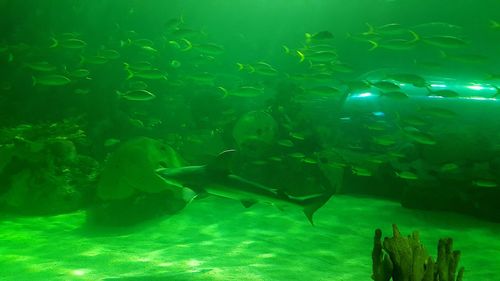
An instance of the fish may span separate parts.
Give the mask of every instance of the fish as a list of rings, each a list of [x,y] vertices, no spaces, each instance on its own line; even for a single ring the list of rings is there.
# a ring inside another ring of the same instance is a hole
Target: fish
[[[495,180],[478,179],[479,180],[474,180],[472,183],[474,186],[482,188],[494,188],[498,186],[498,185]]]
[[[75,78],[86,78],[90,75],[90,71],[88,69],[80,68],[79,69],[75,69],[70,71],[68,71],[68,75]]]
[[[240,201],[246,209],[258,202],[266,203],[278,206],[291,205],[302,208],[304,213],[311,225],[314,225],[313,218],[314,213],[330,200],[331,196],[336,192],[333,190],[326,190],[322,193],[301,197],[291,196],[281,189],[272,188],[236,175],[231,172],[230,165],[236,151],[234,150],[226,150],[218,155],[213,161],[205,165],[195,166],[186,166],[175,168],[161,168],[156,170],[156,173],[168,183],[181,188],[188,188],[194,191],[197,195],[204,194],[209,194]]]
[[[404,83],[412,84],[413,86],[422,88],[428,86],[428,84],[426,80],[422,77],[418,75],[409,73],[394,73],[396,74],[392,74],[388,75],[388,78],[392,79],[399,82]]]
[[[282,139],[277,141],[277,144],[284,147],[293,147],[294,145],[294,144],[291,140],[287,139]]]
[[[449,98],[455,98],[460,96],[460,94],[452,90],[447,89],[437,90],[432,90],[429,88],[428,87],[429,92],[428,96],[438,97]]]
[[[405,127],[404,130],[405,135],[411,139],[412,140],[418,143],[428,145],[434,145],[437,143],[433,136],[427,133],[421,131],[416,128],[412,127]]]
[[[57,67],[45,61],[38,61],[40,62],[25,63],[25,67],[26,66],[31,69],[40,72],[52,72],[57,70]]]
[[[353,174],[359,176],[367,177],[372,176],[372,172],[369,170],[365,168],[357,166],[352,166],[351,169]]]
[[[449,119],[457,117],[457,113],[448,109],[439,107],[420,107],[418,111],[421,115],[425,116],[429,116],[435,118],[442,118]]]
[[[167,43],[174,48],[184,52],[187,51],[191,50],[193,46],[191,42],[188,40],[184,38],[181,38],[181,39],[177,41],[175,40],[169,40]]]
[[[380,95],[380,96],[394,99],[405,99],[410,97],[405,93],[401,91],[391,91],[389,92],[382,92]]]
[[[56,38],[51,38],[52,44],[48,47],[51,48],[55,48],[59,46],[68,49],[82,49],[86,47],[87,43],[84,41],[80,39],[75,38],[71,38],[60,40],[54,39]]]
[[[140,62],[130,63],[126,63],[125,61],[124,65],[123,63],[125,70],[129,71],[128,70],[135,72],[142,71],[148,71],[154,69],[154,67],[150,62],[146,61],[138,61]]]
[[[386,24],[379,26],[374,26],[369,23],[365,23],[368,28],[369,29],[361,34],[365,36],[373,35],[388,36],[392,36],[404,34],[408,32],[408,29],[402,26],[401,24],[397,23],[392,23]]]
[[[373,46],[368,50],[371,51],[377,48],[382,48],[392,50],[406,50],[413,49],[416,45],[416,44],[420,39],[420,37],[414,32],[410,30],[409,31],[413,38],[411,39],[394,38],[381,40],[380,41],[372,40],[368,40],[368,42]]]
[[[308,61],[312,62],[327,63],[331,63],[337,61],[338,57],[338,53],[331,51],[323,51],[309,52],[305,52],[298,50],[296,51],[299,57],[299,62],[302,62],[307,59]]]
[[[500,22],[495,20],[490,20],[490,28],[496,30],[500,30]]]
[[[448,33],[458,34],[462,33],[463,27],[458,25],[453,24],[446,22],[442,22],[438,21],[440,22],[428,22],[415,25],[410,27],[411,29],[416,31],[420,33],[425,33],[427,34],[432,33],[443,33],[450,34]]]
[[[395,83],[389,81],[385,81],[381,80],[381,81],[374,82],[370,82],[371,85],[383,91],[389,92],[390,91],[398,91],[400,90],[400,86]]]
[[[460,54],[449,54],[443,51],[441,51],[441,56],[445,59],[452,61],[463,63],[478,64],[485,64],[489,62],[489,58],[486,56],[479,54],[464,53]]]
[[[272,66],[268,63],[261,61],[254,64],[248,64],[236,63],[238,70],[239,71],[243,71],[245,72],[259,74],[265,76],[274,76],[278,74],[278,71]]]
[[[302,159],[306,157],[305,154],[304,154],[300,152],[294,152],[287,155],[290,156],[292,158],[298,159]]]
[[[375,136],[372,138],[373,142],[382,146],[391,146],[397,143],[397,139],[394,136],[390,135],[384,135],[380,136]]]
[[[217,78],[213,73],[207,72],[202,72],[200,73],[191,73],[185,76],[185,78],[194,82],[201,84],[206,84],[210,85],[214,83],[215,79]]]
[[[152,68],[154,69],[137,71],[135,72],[129,69],[126,69],[127,73],[128,73],[127,80],[134,78],[138,78],[152,80],[159,80],[163,79],[164,80],[168,80],[167,75],[167,73],[165,73],[158,69],[154,68]]]
[[[341,90],[337,88],[329,86],[318,86],[314,87],[306,89],[306,92],[312,95],[324,97],[327,96],[336,95],[341,93]]]
[[[220,45],[213,43],[200,43],[202,44],[198,44],[192,45],[192,49],[197,51],[203,54],[208,55],[215,56],[223,54],[225,51],[224,47]]]
[[[207,35],[203,30],[198,30],[187,28],[178,28],[174,29],[168,34],[176,38],[194,38],[203,37]]]
[[[179,28],[184,22],[183,16],[181,15],[180,17],[172,18],[166,21],[166,22],[164,25],[165,30],[169,31],[174,30]]]
[[[348,64],[337,61],[333,62],[332,61],[329,65],[329,68],[331,71],[343,73],[350,73],[354,72],[354,71],[353,67]]]
[[[304,163],[313,165],[318,164],[317,160],[313,158],[309,157],[306,157],[302,159],[303,164]]]
[[[223,92],[225,98],[227,96],[246,97],[254,97],[262,95],[264,93],[264,89],[262,88],[258,88],[251,86],[240,86],[240,87],[233,89],[229,91],[223,87],[218,87],[219,90]]]
[[[111,147],[116,145],[120,143],[121,141],[118,139],[114,138],[110,138],[105,140],[103,145],[106,147]]]
[[[324,41],[328,41],[334,39],[334,38],[333,34],[329,31],[319,31],[321,32],[313,33],[305,33],[306,43],[316,42],[320,41],[320,42]]]
[[[371,89],[371,86],[369,82],[362,80],[355,80],[353,81],[349,81],[346,83],[349,91],[352,92],[356,92],[367,91]]]
[[[439,169],[440,172],[447,173],[453,172],[457,171],[460,167],[458,164],[454,163],[445,163],[447,164],[443,164]]]
[[[423,37],[422,40],[424,43],[441,48],[457,48],[464,47],[468,44],[467,43],[464,39],[458,37],[452,36],[445,35],[441,36],[435,36]]]
[[[171,60],[170,62],[170,66],[175,69],[176,69],[182,66],[182,63],[180,61],[173,59],[175,60]]]
[[[103,49],[99,51],[99,56],[101,56],[107,59],[111,60],[115,60],[120,58],[121,56],[121,54],[117,51],[113,49]]]
[[[133,90],[126,92],[121,92],[117,90],[116,92],[118,96],[131,101],[149,101],[157,97],[156,96],[156,95],[144,89],[140,89],[142,90]]]
[[[54,86],[61,86],[69,84],[72,80],[67,77],[62,75],[56,74],[49,74],[45,75],[37,76],[32,76],[33,86],[37,85]]]
[[[110,60],[107,58],[99,55],[93,56],[82,56],[84,55],[80,56],[80,64],[86,64],[101,65],[106,63]]]
[[[402,179],[411,180],[417,180],[420,178],[416,174],[410,171],[402,171],[400,172],[395,172],[396,176]]]

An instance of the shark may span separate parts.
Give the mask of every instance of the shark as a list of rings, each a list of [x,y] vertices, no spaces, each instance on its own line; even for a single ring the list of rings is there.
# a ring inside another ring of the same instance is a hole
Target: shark
[[[164,179],[169,184],[183,188],[187,188],[193,191],[195,195],[193,198],[201,194],[209,194],[231,199],[238,200],[247,208],[259,202],[274,205],[281,209],[285,206],[290,205],[301,208],[303,212],[311,224],[314,225],[313,218],[314,213],[324,205],[331,197],[335,192],[335,190],[326,190],[322,193],[299,197],[289,195],[283,190],[269,187],[253,181],[246,179],[231,172],[231,166],[232,160],[235,150],[227,150],[222,152],[206,165],[194,166],[187,166],[171,168],[161,168],[156,170],[156,173]]]

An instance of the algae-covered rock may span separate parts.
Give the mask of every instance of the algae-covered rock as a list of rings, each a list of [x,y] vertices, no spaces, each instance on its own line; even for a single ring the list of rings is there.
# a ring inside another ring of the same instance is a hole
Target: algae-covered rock
[[[10,128],[4,128],[0,130],[0,188],[0,208],[7,212],[29,215],[39,215],[63,213],[77,210],[89,203],[90,195],[93,191],[92,187],[98,167],[97,162],[92,158],[78,154],[76,144],[84,142],[85,135],[76,123],[72,121],[66,120],[59,123],[47,124],[25,124]]]
[[[103,200],[118,200],[128,198],[137,192],[155,193],[167,190],[172,191],[174,196],[181,196],[179,189],[168,184],[159,176],[154,171],[161,167],[177,167],[181,166],[181,160],[174,150],[169,146],[150,138],[142,137],[128,141],[117,148],[108,158],[103,169],[98,183],[97,192],[98,197]]]
[[[0,172],[1,174],[3,170],[6,165],[11,161],[13,154],[14,150],[14,146],[12,145],[0,145]]]

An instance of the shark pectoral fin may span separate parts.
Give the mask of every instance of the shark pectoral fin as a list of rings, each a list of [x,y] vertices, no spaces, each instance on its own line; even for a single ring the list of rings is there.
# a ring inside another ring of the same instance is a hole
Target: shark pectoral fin
[[[304,203],[304,207],[303,211],[306,216],[311,224],[312,225],[314,226],[313,220],[313,216],[315,212],[325,204],[331,197],[334,193],[333,189],[332,191],[328,191],[325,193],[321,195],[307,199]]]
[[[182,189],[181,196],[183,201],[187,203],[186,204],[190,203],[196,198],[198,194],[192,190],[188,188],[184,187]]]
[[[245,200],[241,200],[241,202],[245,208],[248,208],[252,206],[256,203],[258,202],[255,200],[247,199]]]
[[[279,209],[278,210],[282,211],[283,213],[285,210],[284,206],[278,204],[274,204],[275,207]]]

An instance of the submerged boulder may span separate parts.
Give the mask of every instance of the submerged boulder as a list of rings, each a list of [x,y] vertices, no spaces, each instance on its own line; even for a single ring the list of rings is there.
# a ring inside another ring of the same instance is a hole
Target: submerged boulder
[[[162,191],[169,190],[175,195],[176,187],[171,186],[158,175],[156,174],[155,170],[162,167],[177,167],[181,166],[181,159],[171,147],[156,140],[145,137],[141,137],[129,141],[118,147],[108,158],[101,173],[97,188],[97,194],[100,200],[117,200],[129,198],[135,193],[139,192],[150,193],[157,193]]]
[[[154,218],[172,214],[182,209],[192,198],[194,194],[191,190],[169,184],[155,172],[159,167],[170,168],[180,167],[183,162],[174,149],[169,146],[151,138],[141,137],[122,143],[108,158],[104,166],[97,185],[97,192],[98,202],[87,211],[87,222],[92,225],[105,226],[127,226],[139,223]]]

